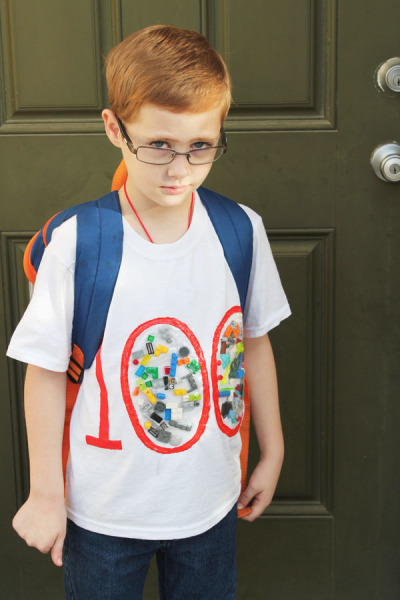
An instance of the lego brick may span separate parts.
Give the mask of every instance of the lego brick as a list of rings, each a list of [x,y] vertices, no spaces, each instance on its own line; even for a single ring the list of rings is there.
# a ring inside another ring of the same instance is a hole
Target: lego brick
[[[147,388],[144,390],[143,391],[152,404],[155,404],[157,401],[156,397],[154,395],[149,388]]]
[[[167,389],[173,389],[175,388],[175,384],[176,382],[175,377],[168,377]]]
[[[161,430],[159,433],[158,437],[158,441],[164,443],[168,443],[170,440],[172,433],[164,430]]]
[[[146,369],[146,373],[152,376],[153,379],[158,379],[158,367],[147,367]]]
[[[221,406],[221,414],[222,418],[226,418],[229,414],[229,413],[232,409],[233,405],[232,402],[228,401],[225,401]]]
[[[197,386],[196,380],[193,374],[191,373],[188,374],[181,378],[184,380],[187,380],[187,382],[189,385],[186,384],[187,388],[187,392],[189,393],[197,389],[198,389],[198,384]]]
[[[154,352],[154,354],[157,358],[158,357],[163,353],[168,353],[168,348],[164,346],[159,344],[156,348]]]
[[[158,438],[162,430],[153,426],[150,422],[146,422],[144,425],[144,426],[148,431],[148,432],[156,438]]]
[[[241,325],[237,324],[233,331],[233,334],[236,339],[240,333],[240,326]]]
[[[225,369],[230,365],[231,359],[230,355],[228,354],[221,354],[220,357],[221,362],[224,369]]]
[[[196,360],[192,360],[188,365],[187,363],[187,368],[188,368],[195,374],[200,370],[200,366],[198,362]]]
[[[188,400],[188,401],[193,402],[200,402],[201,400],[201,394],[190,394]]]
[[[229,325],[225,331],[224,333],[224,337],[229,338],[233,332],[233,329],[231,325]]]
[[[160,337],[169,343],[172,343],[173,341],[173,333],[172,329],[166,326],[164,327],[160,327],[159,330]]]
[[[186,364],[190,363],[190,359],[189,357],[185,357],[187,358],[178,359],[177,364],[180,366],[186,365]]]
[[[186,431],[190,431],[192,429],[192,425],[181,423],[175,420],[171,420],[169,424],[172,427]]]
[[[186,389],[184,388],[175,388],[174,390],[174,394],[179,396],[183,396],[186,395]]]
[[[150,418],[154,421],[159,425],[162,423],[163,419],[162,417],[155,412],[154,412],[150,414]]]
[[[177,366],[178,356],[176,353],[172,353],[171,357],[170,370],[170,377],[175,377],[176,375]]]
[[[141,361],[141,365],[146,366],[151,359],[152,358],[150,354],[146,354]]]
[[[174,420],[179,420],[183,418],[183,412],[182,408],[173,408],[175,409],[171,409],[171,418]]]
[[[200,405],[200,402],[196,401],[184,401],[182,404],[182,409],[187,410],[192,409]]]
[[[138,377],[141,377],[145,371],[145,367],[144,366],[140,366],[135,373]]]

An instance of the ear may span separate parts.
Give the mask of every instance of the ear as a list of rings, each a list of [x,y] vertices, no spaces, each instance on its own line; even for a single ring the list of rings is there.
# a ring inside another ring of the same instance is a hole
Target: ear
[[[109,139],[114,146],[121,148],[122,146],[122,139],[117,121],[115,116],[113,112],[109,109],[104,109],[102,112],[102,116],[104,123],[105,127],[105,131]]]

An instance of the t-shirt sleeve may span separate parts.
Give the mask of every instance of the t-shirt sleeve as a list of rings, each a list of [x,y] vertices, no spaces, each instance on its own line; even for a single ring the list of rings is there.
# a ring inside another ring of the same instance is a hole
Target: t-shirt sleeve
[[[275,327],[291,314],[290,307],[283,288],[263,223],[261,218],[249,209],[246,209],[252,221],[253,227],[253,258],[248,291],[244,314],[244,333],[246,337],[260,337]]]
[[[45,251],[39,268],[31,300],[11,339],[7,352],[8,357],[53,371],[62,372],[67,371],[71,350],[71,339],[74,301],[74,263],[76,232],[76,222],[73,218],[60,227]]]

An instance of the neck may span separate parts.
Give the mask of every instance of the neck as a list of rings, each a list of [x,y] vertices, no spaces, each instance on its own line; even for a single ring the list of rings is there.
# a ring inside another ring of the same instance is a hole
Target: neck
[[[129,190],[129,179],[124,186],[119,191],[119,195],[122,214],[124,218],[135,231],[143,238],[154,243],[171,243],[176,241],[184,235],[190,226],[194,201],[194,193],[192,202],[192,193],[188,198],[176,205],[164,206],[151,201],[147,202],[140,202],[138,197]]]

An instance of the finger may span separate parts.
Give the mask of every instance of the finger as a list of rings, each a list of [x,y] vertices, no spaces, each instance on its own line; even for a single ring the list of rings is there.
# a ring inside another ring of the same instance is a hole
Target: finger
[[[256,520],[264,511],[269,505],[271,501],[271,499],[268,495],[258,494],[254,499],[251,505],[251,513],[243,517],[242,520],[251,521],[249,522]]]
[[[238,508],[239,510],[245,507],[249,504],[256,494],[256,490],[249,485],[245,490],[240,496],[238,502]]]
[[[263,507],[259,505],[258,505],[254,502],[251,507],[251,513],[242,517],[242,520],[250,522],[252,522],[258,518],[262,513],[263,511]]]
[[[63,562],[62,561],[62,554],[65,535],[64,533],[58,536],[51,550],[51,556],[53,563],[57,566],[62,566]]]

